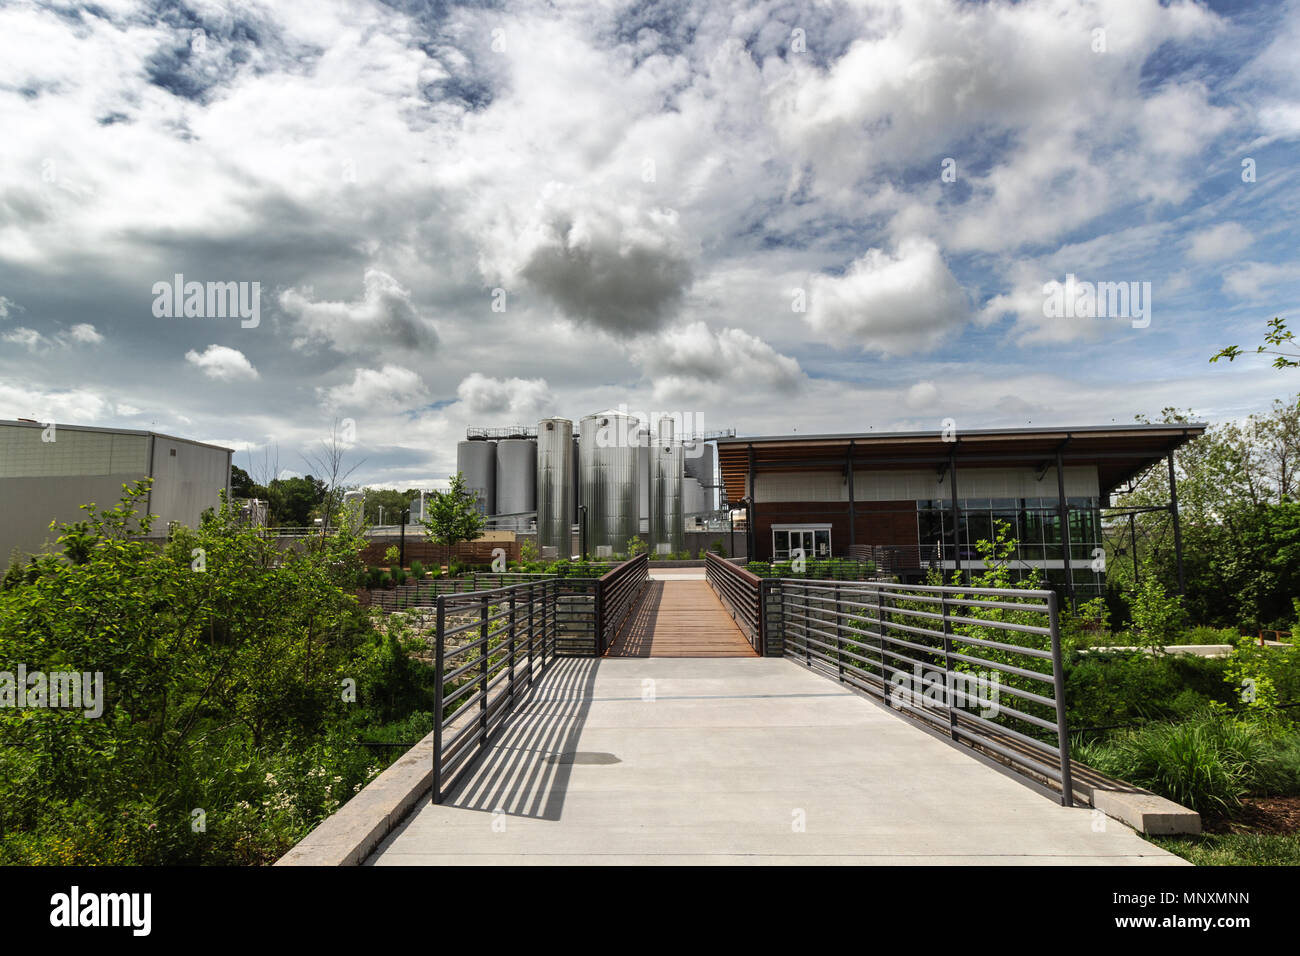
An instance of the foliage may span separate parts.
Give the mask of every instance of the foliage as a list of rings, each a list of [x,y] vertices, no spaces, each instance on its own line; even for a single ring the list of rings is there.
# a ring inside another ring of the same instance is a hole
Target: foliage
[[[383,562],[391,567],[397,565],[400,559],[400,548],[396,545],[391,545],[385,549]]]
[[[1275,356],[1272,365],[1276,368],[1289,368],[1300,367],[1300,353],[1281,350],[1290,347],[1294,347],[1294,334],[1288,330],[1286,322],[1277,316],[1270,320],[1265,336],[1265,344],[1257,346],[1256,354],[1269,354]],[[1244,353],[1238,346],[1226,346],[1208,360],[1213,364],[1221,358],[1226,358],[1230,362]]]
[[[162,548],[140,539],[147,529],[135,521],[149,482],[127,488],[119,504],[102,511],[87,505],[85,521],[63,529],[78,560],[42,555],[0,594],[0,657],[34,670],[103,674],[103,715],[45,708],[0,709],[0,861],[11,863],[269,863],[367,781],[392,754],[372,755],[356,745],[368,727],[430,705],[422,691],[427,665],[398,658],[348,593],[363,572],[357,555],[362,542],[345,530],[311,541],[304,551],[282,550],[241,523],[225,499],[194,529],[178,529]],[[195,809],[205,813],[206,827],[193,827]],[[348,701],[347,680],[357,683],[355,702]]]
[[[1101,772],[1148,789],[1199,812],[1229,814],[1239,807],[1244,795],[1274,786],[1278,775],[1278,748],[1268,727],[1253,722],[1206,712],[1180,722],[1155,722],[1115,735],[1104,742],[1075,745],[1075,758]]]
[[[1157,648],[1174,642],[1187,623],[1187,613],[1179,596],[1167,594],[1159,578],[1148,567],[1139,584],[1134,588],[1129,600],[1131,617],[1134,629],[1143,646]]]
[[[424,527],[427,535],[433,542],[451,548],[460,543],[477,539],[482,533],[484,526],[484,516],[478,511],[476,495],[466,487],[464,475],[459,472],[450,478],[450,487],[445,491],[433,491],[425,500],[425,516],[421,523]]]
[[[638,536],[631,536],[626,543],[626,552],[629,558],[635,556],[647,550],[648,545],[643,539]]]
[[[1300,589],[1300,487],[1300,404],[1278,400],[1269,413],[1210,427],[1204,435],[1175,453],[1187,608],[1193,621],[1222,626],[1285,627],[1292,618],[1290,600]],[[1167,469],[1157,466],[1141,476],[1134,490],[1117,498],[1119,506],[1152,509],[1134,516],[1138,553],[1135,565],[1157,575],[1169,593],[1178,585],[1172,521],[1163,507],[1171,500]],[[1108,549],[1107,575],[1110,582],[1128,590],[1137,576],[1127,523],[1115,526],[1117,538]],[[1167,407],[1161,417],[1169,424],[1186,424],[1192,415]]]

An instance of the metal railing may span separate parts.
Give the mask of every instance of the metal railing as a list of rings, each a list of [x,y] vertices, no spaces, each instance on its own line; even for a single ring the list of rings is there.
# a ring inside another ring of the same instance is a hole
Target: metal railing
[[[1055,782],[1063,805],[1074,805],[1056,594],[1051,591],[784,579],[780,582],[785,654],[878,698],[892,708],[999,760],[1031,778]]]
[[[764,654],[763,600],[762,596],[764,580],[752,572],[729,561],[710,551],[706,556],[706,579],[720,600],[730,613],[755,650],[760,655]]]
[[[943,559],[942,547],[938,545],[925,544],[921,545],[856,545],[849,548],[851,558],[859,561],[872,563],[881,572],[891,572],[897,570],[922,570],[941,566]]]
[[[648,555],[642,552],[619,565],[598,579],[597,598],[597,617],[600,623],[600,644],[597,650],[597,655],[603,655],[613,642],[626,618],[635,606],[648,582]]]
[[[557,596],[558,580],[543,580],[477,592],[438,596],[436,605],[437,621],[435,656],[435,713],[432,800],[439,803],[470,767],[475,756],[486,748],[494,731],[529,692],[556,657],[559,622]]]
[[[433,802],[440,802],[472,765],[473,757],[487,747],[493,734],[558,656],[601,656],[636,603],[649,577],[644,553],[617,566],[601,578],[545,577],[486,590],[436,594],[435,669],[435,704]]]

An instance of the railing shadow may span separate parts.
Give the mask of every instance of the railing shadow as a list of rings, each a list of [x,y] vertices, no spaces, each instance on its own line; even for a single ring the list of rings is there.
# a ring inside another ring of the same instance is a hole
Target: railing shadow
[[[623,625],[605,656],[616,657],[651,657],[652,644],[664,589],[664,581],[651,579],[644,589],[638,604]]]
[[[585,759],[575,749],[590,708],[599,661],[593,658],[557,658],[539,681],[530,698],[506,719],[493,743],[475,759],[475,765],[443,801],[443,806],[559,821],[573,765]]]

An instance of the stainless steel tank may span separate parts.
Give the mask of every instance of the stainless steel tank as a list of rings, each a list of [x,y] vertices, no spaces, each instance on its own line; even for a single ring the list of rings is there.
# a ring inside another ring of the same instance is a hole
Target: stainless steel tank
[[[579,458],[580,462],[581,499],[586,508],[586,546],[593,556],[605,557],[626,551],[629,540],[637,535],[639,523],[639,497],[637,469],[638,420],[624,413],[613,411],[585,417],[580,424]]]
[[[657,438],[651,448],[650,467],[651,483],[649,545],[654,553],[679,552],[685,550],[685,536],[683,506],[683,487],[684,473],[682,444],[674,438],[672,420],[664,418],[659,421]]]
[[[715,477],[716,471],[715,466],[716,444],[698,440],[684,442],[684,477],[697,479],[704,492],[706,504],[699,510],[710,511],[715,507],[715,491],[713,486],[717,484]]]
[[[457,444],[457,470],[464,476],[466,487],[477,497],[480,513],[486,515],[496,514],[496,442],[481,440],[463,440]]]
[[[683,477],[683,514],[689,518],[702,515],[711,510],[707,505],[705,490],[699,481],[692,477]]]
[[[536,451],[536,522],[538,547],[542,558],[569,558],[573,555],[572,528],[574,519],[573,502],[573,426],[569,419],[553,418],[539,421]]]
[[[639,501],[639,516],[638,527],[641,534],[645,536],[648,542],[650,515],[650,447],[651,443],[649,429],[643,425],[639,430],[639,446],[637,450],[638,466]]]
[[[498,441],[496,445],[496,515],[515,515],[536,510],[537,464],[537,441],[530,439],[515,438]],[[517,518],[510,526],[517,529]]]

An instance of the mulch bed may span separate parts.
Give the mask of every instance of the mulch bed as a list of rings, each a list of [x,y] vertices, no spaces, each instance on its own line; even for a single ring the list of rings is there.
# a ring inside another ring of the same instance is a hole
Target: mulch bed
[[[1243,806],[1232,819],[1203,817],[1204,832],[1217,834],[1238,833],[1285,834],[1300,834],[1300,796],[1280,796],[1276,797],[1248,797],[1243,799]]]

